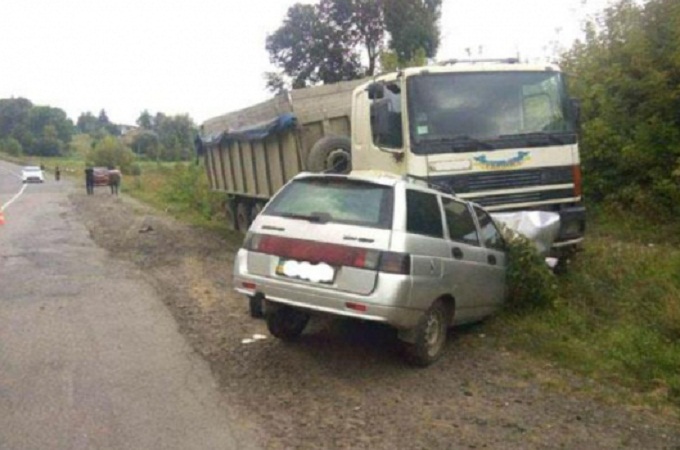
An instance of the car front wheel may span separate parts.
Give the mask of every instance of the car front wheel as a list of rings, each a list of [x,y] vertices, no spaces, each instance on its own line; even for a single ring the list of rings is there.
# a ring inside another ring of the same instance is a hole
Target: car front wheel
[[[423,367],[428,366],[438,360],[443,353],[447,337],[447,332],[449,323],[447,307],[441,300],[437,300],[432,305],[424,314],[415,330],[415,339],[413,343],[404,343],[404,349],[406,360],[411,364]]]
[[[269,331],[273,336],[286,341],[293,340],[301,334],[309,321],[309,314],[294,308],[282,305],[274,305],[268,302],[265,312],[266,323]]]

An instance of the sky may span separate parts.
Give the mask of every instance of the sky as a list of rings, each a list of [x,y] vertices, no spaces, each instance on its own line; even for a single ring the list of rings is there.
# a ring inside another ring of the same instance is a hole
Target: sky
[[[112,122],[133,125],[143,110],[169,115],[188,114],[198,124],[212,117],[269,99],[262,74],[275,68],[271,66],[265,47],[265,37],[280,25],[292,0],[0,0],[0,98],[24,97],[36,104],[62,108],[74,122],[81,113],[89,111],[97,115],[103,108]],[[557,40],[564,49],[581,34],[581,20],[606,6],[608,0],[443,0],[440,28],[442,38],[437,60],[468,57],[503,57],[520,55],[524,59],[544,59]]]

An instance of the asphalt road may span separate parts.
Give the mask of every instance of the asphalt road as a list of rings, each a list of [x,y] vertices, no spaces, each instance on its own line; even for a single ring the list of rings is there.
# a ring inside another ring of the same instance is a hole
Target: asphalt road
[[[194,353],[177,330],[176,323],[152,287],[134,266],[112,258],[92,241],[85,227],[73,218],[67,192],[75,188],[69,181],[55,182],[49,173],[45,184],[30,184],[16,197],[22,186],[17,166],[0,161],[0,207],[4,207],[5,224],[0,226],[0,449],[211,449],[252,448],[253,444],[244,431],[233,425],[235,416],[219,392],[206,363]],[[99,188],[94,195],[109,195],[105,189]]]

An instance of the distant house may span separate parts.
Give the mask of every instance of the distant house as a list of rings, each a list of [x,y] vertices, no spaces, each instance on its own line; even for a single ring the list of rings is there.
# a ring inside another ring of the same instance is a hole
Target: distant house
[[[117,126],[120,131],[121,136],[123,136],[129,133],[138,129],[139,127],[135,125],[117,124]]]

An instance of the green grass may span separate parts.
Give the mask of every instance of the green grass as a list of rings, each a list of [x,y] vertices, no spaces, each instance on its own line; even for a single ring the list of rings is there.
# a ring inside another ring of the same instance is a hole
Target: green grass
[[[504,314],[491,326],[498,327],[503,345],[551,360],[563,367],[571,369],[593,378],[622,385],[649,396],[652,401],[671,402],[680,407],[680,252],[675,234],[678,223],[656,226],[642,219],[600,211],[590,221],[584,250],[574,257],[566,274],[557,278],[559,295],[553,306],[520,314]]]
[[[213,192],[209,189],[208,181],[203,166],[197,166],[192,163],[168,163],[140,162],[141,173],[139,176],[127,177],[122,186],[123,191],[157,208],[167,212],[184,221],[218,231],[226,237],[239,240],[243,238],[229,229],[223,213],[225,194]]]

